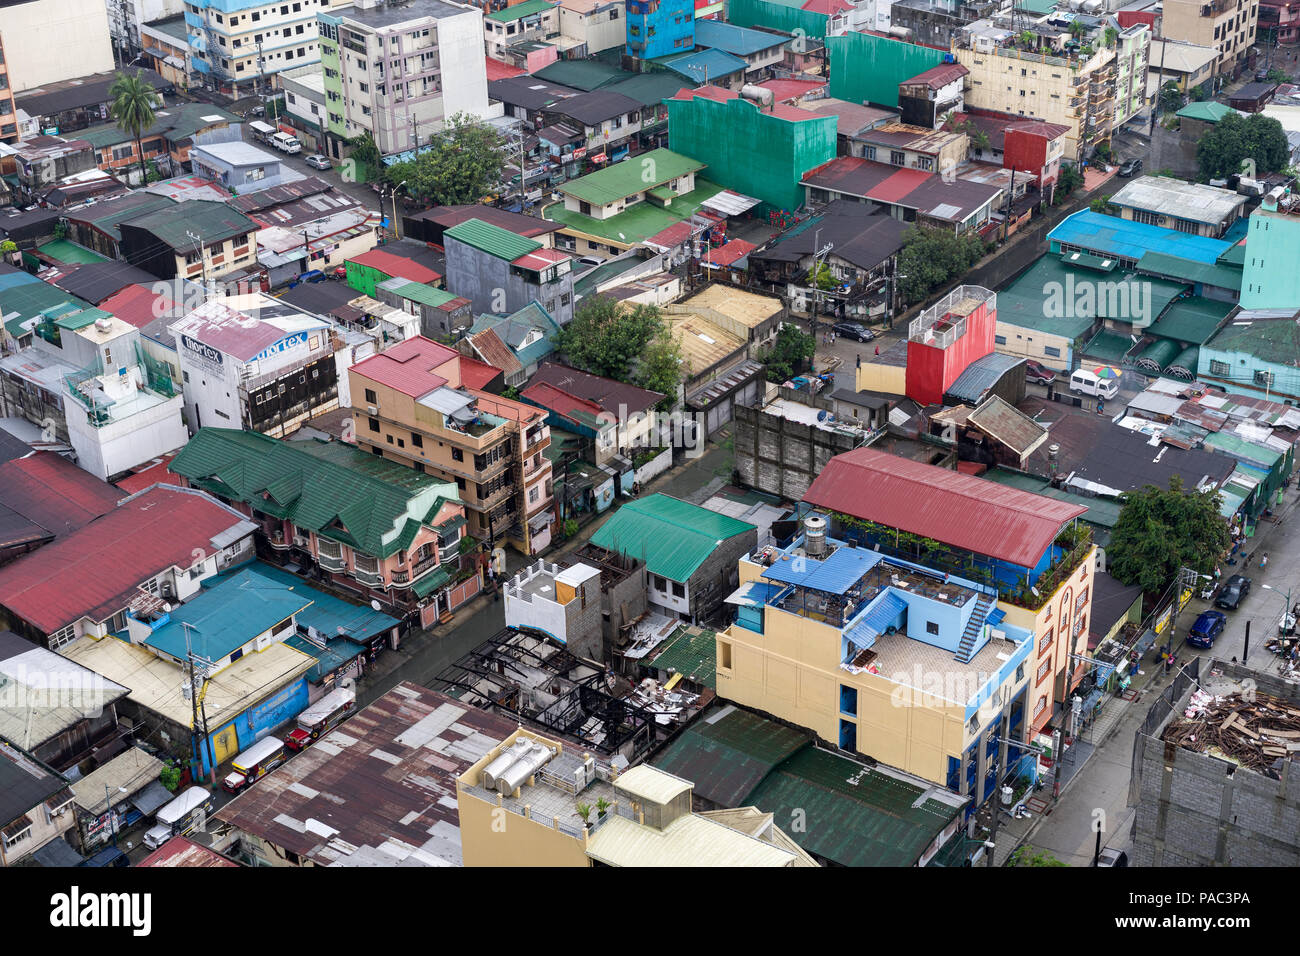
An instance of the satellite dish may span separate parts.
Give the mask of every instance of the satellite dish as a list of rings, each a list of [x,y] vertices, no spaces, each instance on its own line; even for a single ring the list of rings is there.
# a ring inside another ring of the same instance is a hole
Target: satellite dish
[[[377,612],[382,610],[380,603],[376,600],[372,600],[370,603],[371,609]]]

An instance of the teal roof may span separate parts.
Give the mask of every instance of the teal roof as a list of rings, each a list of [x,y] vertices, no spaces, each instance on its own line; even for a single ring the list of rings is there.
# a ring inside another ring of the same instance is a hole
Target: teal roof
[[[868,768],[846,758],[808,746],[782,764],[755,789],[747,801],[778,820],[803,819],[807,825],[788,829],[789,835],[808,853],[847,867],[892,867],[917,865],[922,855],[963,811],[958,799],[941,800],[928,795],[930,788],[877,768]]]
[[[298,527],[341,542],[373,557],[387,557],[408,546],[422,524],[431,520],[446,501],[459,501],[457,487],[341,442],[309,441],[286,442],[245,431],[204,427],[185,445],[171,463],[170,470],[218,497],[249,503],[264,513],[291,520]]]
[[[747,67],[746,60],[719,49],[703,49],[657,61],[669,70],[698,84],[712,83],[731,74],[744,71]]]
[[[653,668],[681,674],[684,679],[712,689],[716,687],[716,635],[714,631],[698,627],[688,628],[682,627],[677,637],[666,643],[650,663]]]
[[[205,128],[242,123],[242,119],[229,112],[207,103],[181,103],[155,111],[155,123],[140,135],[141,140],[146,141],[160,134],[173,143],[192,137]],[[95,148],[105,148],[133,141],[135,137],[130,132],[122,130],[114,122],[79,131],[75,135],[77,139],[87,140]]]
[[[598,89],[603,89],[630,78],[634,75],[615,66],[593,59],[561,59],[535,72],[531,75],[547,82],[587,92]]]
[[[1211,101],[1203,101],[1190,103],[1177,111],[1177,116],[1200,120],[1213,123],[1217,123],[1229,114],[1235,112],[1232,108],[1226,105]]]
[[[1220,255],[1217,261],[1219,265],[1235,265],[1239,267],[1243,266],[1245,261],[1246,245],[1244,242],[1238,242]],[[1247,221],[1244,217],[1237,222]]]
[[[1264,361],[1281,365],[1291,365],[1300,359],[1300,328],[1291,309],[1289,315],[1272,318],[1256,318],[1251,321],[1229,322],[1205,344],[1208,349],[1243,353]]]
[[[435,308],[441,308],[459,298],[446,290],[399,277],[388,279],[381,283],[376,287],[392,292],[402,298],[417,302]]]
[[[1221,264],[1224,256],[1231,252],[1231,248],[1219,257],[1219,263],[1206,263],[1182,258],[1157,251],[1147,252],[1137,263],[1137,271],[1239,292],[1242,284],[1242,268]]]
[[[325,648],[320,647],[299,634],[295,634],[284,640],[286,645],[316,660],[307,673],[307,679],[314,684],[320,684],[331,674],[353,662],[367,651],[367,646],[344,638],[336,637],[328,640]],[[300,614],[299,621],[304,617]]]
[[[194,241],[188,237],[192,233],[201,235],[204,243],[209,244],[244,235],[257,233],[262,226],[243,214],[221,202],[206,200],[191,200],[177,205],[175,209],[165,208],[130,218],[126,224],[146,230],[173,249],[191,249]]]
[[[554,347],[551,338],[561,327],[540,304],[534,301],[509,316],[483,315],[476,319],[470,330],[471,335],[490,329],[494,330],[503,343],[512,351],[523,368],[527,368],[554,352]],[[542,337],[525,346],[519,346],[534,328],[542,333]]]
[[[1075,283],[1095,283],[1094,272],[1072,269],[1062,264],[1058,256],[1048,254],[1042,256],[1016,280],[997,294],[997,317],[999,322],[1063,337],[1073,340],[1086,333],[1096,320],[1094,315],[1075,315],[1072,308],[1048,310],[1049,297],[1054,289],[1067,289],[1067,278],[1073,274]]]
[[[1082,348],[1081,353],[1086,356],[1100,360],[1108,364],[1118,365],[1134,344],[1129,336],[1107,329],[1102,329]]]
[[[689,88],[690,84],[684,83],[678,75],[666,71],[637,74],[627,79],[620,80],[603,88],[609,92],[615,92],[636,100],[646,107],[659,106],[664,99],[674,96],[683,88]],[[651,121],[647,116],[642,125]]]
[[[311,596],[281,584],[268,581],[254,572],[241,570],[170,612],[170,621],[152,632],[145,644],[175,658],[186,659],[188,647],[195,655],[215,661],[220,660],[264,632],[308,607],[312,601]]]
[[[3,290],[0,307],[3,311],[6,330],[16,338],[26,334],[25,325],[48,311],[53,315],[93,308],[90,304],[41,280],[15,285]]]
[[[1235,434],[1228,432],[1220,431],[1210,433],[1205,440],[1206,447],[1217,449],[1240,461],[1255,464],[1266,470],[1271,469],[1284,457],[1285,453],[1267,446],[1248,441]]]
[[[97,262],[108,261],[106,257],[66,239],[57,239],[37,247],[36,251],[56,261],[68,264],[87,264]]]
[[[751,524],[663,494],[657,494],[623,504],[590,538],[596,545],[644,560],[648,571],[676,582],[685,583],[724,540],[756,529]]]
[[[78,312],[66,313],[55,320],[54,324],[61,329],[75,331],[86,327],[101,319],[111,318],[113,314],[97,308],[88,308]]]
[[[554,8],[556,4],[548,0],[525,0],[525,1],[485,15],[484,19],[500,22],[510,22]]]
[[[1161,337],[1199,345],[1210,339],[1221,322],[1235,307],[1235,303],[1193,297],[1179,300],[1172,305],[1157,322],[1148,329],[1150,333]]]
[[[478,219],[469,219],[446,230],[443,236],[449,236],[500,259],[512,262],[520,257],[543,247],[540,242],[513,234],[505,229]]]

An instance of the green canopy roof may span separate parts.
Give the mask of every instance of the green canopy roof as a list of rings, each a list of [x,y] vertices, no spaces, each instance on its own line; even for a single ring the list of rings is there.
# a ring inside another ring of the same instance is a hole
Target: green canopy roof
[[[592,536],[591,542],[601,547],[645,560],[648,571],[676,582],[685,583],[724,540],[757,529],[751,524],[663,494],[657,494],[623,504]]]

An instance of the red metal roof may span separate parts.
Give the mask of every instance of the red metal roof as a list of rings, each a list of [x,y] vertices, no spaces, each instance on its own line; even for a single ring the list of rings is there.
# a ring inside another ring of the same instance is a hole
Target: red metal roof
[[[937,90],[969,74],[969,69],[959,63],[949,63],[937,65],[904,81],[899,85],[906,85],[925,84],[928,88]]]
[[[756,245],[741,239],[734,239],[721,246],[710,251],[707,261],[713,265],[722,267],[729,266],[756,249]]]
[[[25,534],[43,539],[51,535],[58,536],[73,532],[114,509],[125,494],[55,453],[42,451],[0,464],[0,514],[12,513],[13,517],[3,521],[3,528],[7,538],[15,542]]]
[[[687,222],[679,222],[646,239],[647,243],[671,249],[687,241],[691,235],[691,225]]]
[[[239,865],[210,849],[199,845],[182,836],[175,836],[135,865],[142,867],[238,867]]]
[[[1003,560],[1021,567],[1035,567],[1064,524],[1084,513],[1085,508],[868,448],[861,448],[833,457],[812,484],[804,498],[809,504],[928,537],[961,549]]]
[[[526,254],[513,261],[512,265],[539,271],[571,257],[567,253],[556,249],[540,248]]]
[[[122,496],[136,494],[156,484],[182,485],[182,481],[168,470],[171,461],[177,452],[169,452],[146,467],[140,469],[116,481],[115,485],[123,492]]]
[[[594,417],[600,415],[601,409],[596,403],[579,398],[563,390],[548,384],[539,384],[526,388],[520,395],[549,410],[576,421],[575,412],[583,412]]]
[[[683,88],[669,99],[680,100],[689,100],[698,96],[720,102],[726,102],[740,97],[739,91],[709,86],[703,86],[696,89]],[[802,109],[776,102],[771,109],[763,108],[763,112],[791,122],[796,122],[825,118],[821,115]],[[757,102],[752,101],[757,109],[761,107]]]
[[[1025,120],[1012,123],[1006,127],[1006,131],[1015,131],[1040,136],[1049,140],[1053,140],[1064,136],[1071,130],[1068,126],[1037,120]]]
[[[522,75],[526,72],[524,70],[486,56],[487,81],[506,79]]]
[[[109,312],[138,329],[142,329],[154,320],[176,309],[176,304],[167,296],[158,294],[147,286],[137,284],[128,286],[102,302],[99,307]]]
[[[391,277],[398,277],[424,284],[430,284],[442,278],[441,274],[405,257],[394,255],[382,249],[377,248],[347,260],[358,264],[374,268]]]
[[[456,351],[422,336],[415,336],[384,352],[364,360],[351,367],[351,371],[410,396],[416,398],[448,383],[448,379],[431,371],[459,356]]]
[[[919,187],[929,180],[934,174],[920,170],[901,168],[886,179],[871,189],[868,194],[871,199],[879,199],[893,204],[901,201]]]
[[[819,89],[825,89],[828,85],[828,81],[820,80],[775,79],[762,82],[759,86],[772,92],[776,102],[789,103]]]
[[[459,355],[459,362],[460,374],[462,386],[468,389],[483,389],[502,372],[500,368],[467,356]]]
[[[133,497],[78,530],[0,569],[0,604],[47,635],[86,616],[98,622],[123,609],[141,583],[174,566],[189,569],[199,557],[214,553],[213,538],[241,523],[243,517],[205,494],[189,489],[160,486]]]

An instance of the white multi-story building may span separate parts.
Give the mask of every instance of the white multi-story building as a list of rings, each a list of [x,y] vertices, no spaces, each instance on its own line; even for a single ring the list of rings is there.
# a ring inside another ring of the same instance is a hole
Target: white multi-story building
[[[185,19],[190,36],[191,66],[206,84],[237,96],[255,89],[277,86],[280,72],[320,61],[316,13],[329,7],[331,0],[285,0],[269,3],[264,0],[185,0]]]
[[[353,5],[318,11],[327,128],[332,137],[331,150],[337,157],[340,142],[369,131],[381,153],[387,155],[413,149],[443,128],[449,119],[462,112],[485,120],[492,115],[488,98],[482,10],[448,0],[412,0],[398,4],[361,0]]]
[[[186,7],[185,0],[104,0],[108,16],[109,28],[113,43],[122,61],[127,62],[143,49],[141,27],[146,24],[181,15]]]
[[[29,0],[22,2],[0,4],[0,34],[5,40],[4,50],[10,87],[16,94],[54,83],[113,70],[114,60],[107,12],[103,0]]]

